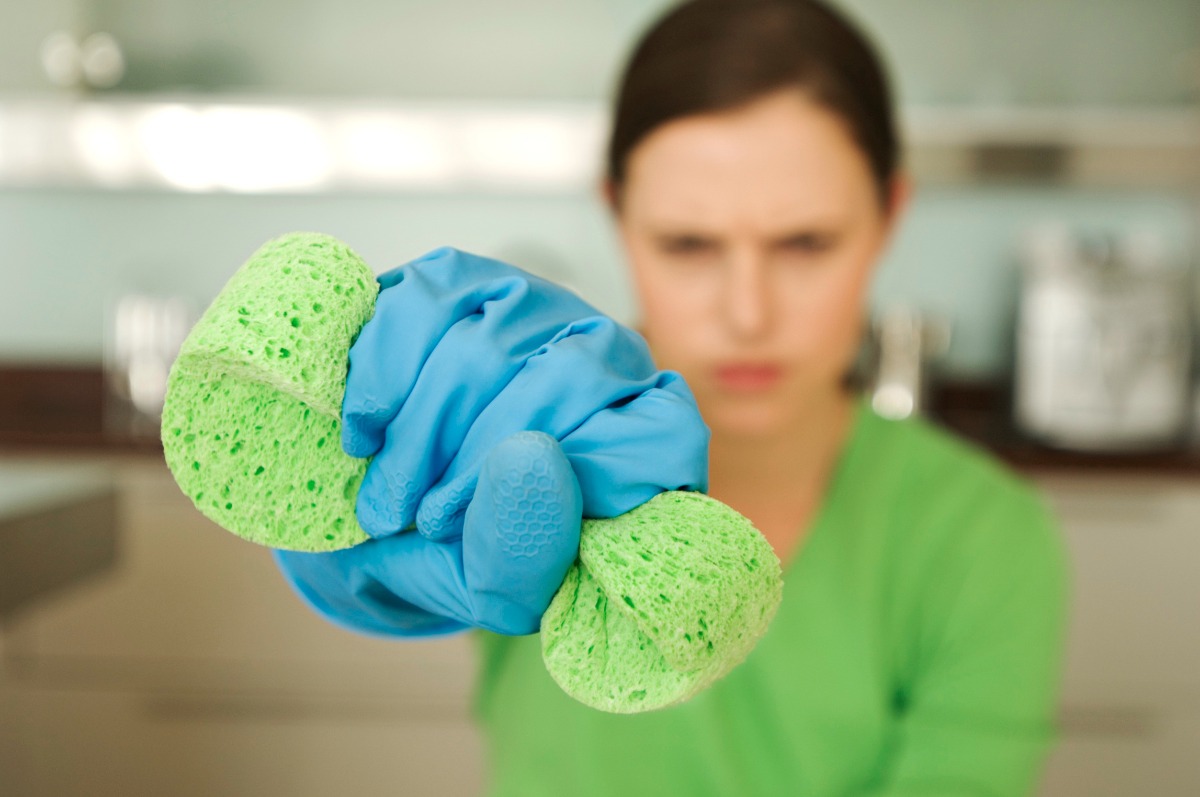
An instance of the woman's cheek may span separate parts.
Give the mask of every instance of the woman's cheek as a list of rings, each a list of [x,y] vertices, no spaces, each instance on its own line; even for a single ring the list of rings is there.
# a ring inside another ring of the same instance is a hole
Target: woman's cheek
[[[838,379],[856,356],[861,340],[869,268],[856,259],[850,262],[830,263],[826,279],[817,284],[811,284],[805,313],[792,315],[796,325],[792,336],[794,340],[803,341],[805,357],[819,373]]]

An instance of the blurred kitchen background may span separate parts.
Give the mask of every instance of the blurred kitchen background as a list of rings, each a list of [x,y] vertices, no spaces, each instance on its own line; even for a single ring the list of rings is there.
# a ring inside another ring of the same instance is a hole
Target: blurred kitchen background
[[[265,240],[291,230],[321,230],[346,240],[379,272],[445,243],[500,257],[569,285],[619,320],[632,321],[632,300],[612,231],[595,191],[608,93],[634,36],[667,4],[657,0],[208,0],[0,0],[0,795],[473,794],[483,781],[482,750],[467,717],[472,663],[467,639],[395,645],[342,633],[310,615],[278,579],[266,552],[216,529],[174,488],[154,439],[163,379],[180,336],[237,267]],[[1059,743],[1045,776],[1045,797],[1200,794],[1200,437],[1197,430],[1196,269],[1200,247],[1200,4],[1193,0],[841,0],[881,45],[891,65],[918,194],[873,288],[874,323],[864,342],[862,382],[882,413],[924,412],[995,451],[1043,487],[1064,525],[1074,564],[1074,604]]]

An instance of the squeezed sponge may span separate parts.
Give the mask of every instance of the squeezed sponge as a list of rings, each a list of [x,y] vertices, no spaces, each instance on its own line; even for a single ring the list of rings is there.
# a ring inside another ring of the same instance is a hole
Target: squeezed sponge
[[[340,413],[348,366],[347,354],[355,336],[373,313],[378,286],[373,273],[353,251],[333,237],[312,233],[292,233],[264,244],[233,276],[187,337],[169,375],[161,431],[166,461],[181,488],[207,517],[241,537],[270,547],[304,551],[324,551],[350,547],[368,538],[355,519],[355,500],[368,462],[342,452]]]
[[[315,552],[349,547],[369,539],[356,520],[354,503],[369,460],[351,458],[342,451],[340,413],[352,342],[373,313],[378,287],[371,270],[343,243],[323,234],[293,233],[265,244],[239,269],[189,334],[170,373],[161,429],[166,461],[183,491],[217,524],[249,540],[275,548]],[[584,520],[578,557],[541,621],[543,660],[553,678],[571,697],[601,710],[628,713],[660,708],[689,698],[740,664],[766,629],[782,597],[781,567],[770,545],[747,519],[718,501],[698,493],[668,492],[617,518]]]
[[[698,493],[666,492],[616,519],[584,521],[579,557],[541,620],[542,657],[553,679],[574,699],[608,712],[629,713],[660,708],[686,700],[729,672],[747,656],[776,613],[782,594],[781,567],[772,547],[747,519],[719,501]]]

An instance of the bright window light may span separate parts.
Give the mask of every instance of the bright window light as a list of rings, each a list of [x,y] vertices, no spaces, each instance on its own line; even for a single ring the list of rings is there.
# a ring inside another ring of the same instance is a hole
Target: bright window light
[[[339,119],[334,126],[338,159],[347,177],[352,181],[370,185],[412,184],[435,185],[453,182],[460,176],[445,123],[435,115],[418,113],[402,115],[383,113],[358,112]]]
[[[122,116],[112,108],[101,105],[89,105],[81,108],[74,117],[70,133],[75,149],[84,168],[103,185],[121,185],[130,183],[135,179],[138,166],[134,143],[131,139],[129,128]]]

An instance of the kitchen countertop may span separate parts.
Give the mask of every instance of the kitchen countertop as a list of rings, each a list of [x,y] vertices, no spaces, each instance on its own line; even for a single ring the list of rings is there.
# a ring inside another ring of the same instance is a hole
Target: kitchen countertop
[[[100,464],[61,464],[42,461],[28,462],[17,459],[0,460],[0,526],[35,513],[111,492],[113,488],[112,479]]]
[[[0,460],[0,622],[49,595],[111,568],[117,560],[117,491],[112,479],[102,465],[7,458]]]
[[[104,377],[99,366],[52,366],[6,365],[0,361],[0,454],[68,454],[75,453],[162,456],[161,444],[152,429],[139,437],[115,434],[106,419]],[[1200,475],[1200,440],[1171,450],[1141,453],[1109,454],[1057,450],[1027,439],[1012,426],[1010,402],[1011,388],[1002,381],[946,381],[934,386],[930,402],[930,418],[995,454],[1016,469],[1027,472],[1127,472],[1145,475]]]

